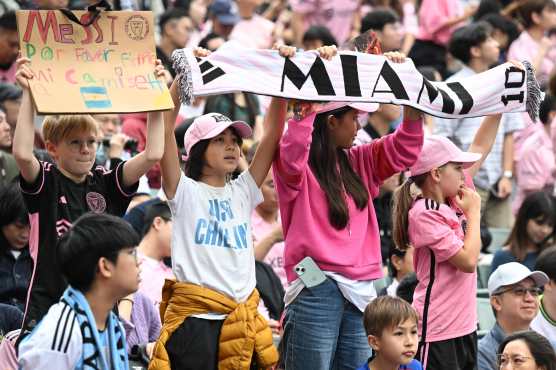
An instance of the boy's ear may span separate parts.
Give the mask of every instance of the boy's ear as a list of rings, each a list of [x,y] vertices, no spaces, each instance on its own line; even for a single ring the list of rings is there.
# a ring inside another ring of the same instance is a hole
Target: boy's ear
[[[48,153],[53,159],[56,159],[57,157],[57,145],[53,143],[50,141],[46,141],[45,145]]]
[[[379,338],[373,335],[368,335],[368,342],[373,351],[380,351],[381,344]]]
[[[97,263],[98,272],[101,276],[105,278],[109,278],[112,277],[114,264],[106,258],[104,257],[100,257]]]
[[[499,296],[491,296],[490,299],[491,307],[492,307],[494,311],[498,312],[500,311],[502,307]]]
[[[478,46],[474,46],[470,48],[470,55],[472,58],[476,58],[480,57],[480,47]]]

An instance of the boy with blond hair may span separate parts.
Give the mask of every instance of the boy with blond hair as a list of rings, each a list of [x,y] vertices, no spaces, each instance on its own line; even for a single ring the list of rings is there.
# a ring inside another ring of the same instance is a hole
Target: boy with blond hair
[[[369,344],[373,351],[373,355],[367,362],[356,370],[388,370],[396,368],[402,370],[422,370],[422,366],[418,361],[413,359],[417,351],[418,341],[418,332],[417,328],[418,314],[410,304],[397,297],[383,296],[375,299],[367,305],[364,314],[364,325]]]
[[[22,334],[31,331],[54,303],[59,299],[67,285],[60,272],[56,259],[56,245],[58,240],[71,226],[78,217],[87,212],[112,214],[122,216],[137,188],[139,178],[144,174],[162,157],[164,146],[164,130],[162,112],[149,112],[148,140],[144,151],[131,159],[118,165],[112,172],[100,166],[93,168],[97,149],[98,123],[89,115],[68,115],[46,116],[43,125],[43,134],[47,151],[55,163],[40,162],[33,154],[33,140],[35,112],[31,97],[28,80],[35,77],[26,57],[17,60],[17,82],[23,89],[22,101],[14,136],[13,153],[21,173],[20,184],[28,209],[31,223],[30,249],[35,265],[26,310]],[[160,78],[165,71],[158,60],[154,73]]]

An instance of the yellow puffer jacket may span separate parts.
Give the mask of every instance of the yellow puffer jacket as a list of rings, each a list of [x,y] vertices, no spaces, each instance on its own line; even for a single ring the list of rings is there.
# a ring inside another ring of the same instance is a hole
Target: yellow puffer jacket
[[[215,291],[197,285],[166,280],[163,288],[160,312],[163,323],[160,336],[155,345],[152,359],[149,365],[149,370],[170,370],[171,366],[165,345],[172,334],[183,322],[189,316],[211,312],[228,315],[223,324],[220,336],[218,366],[219,370],[249,370],[254,351],[259,369],[269,369],[278,362],[278,353],[272,342],[272,333],[265,319],[258,312],[259,294],[256,288],[246,302],[239,304],[229,297]]]

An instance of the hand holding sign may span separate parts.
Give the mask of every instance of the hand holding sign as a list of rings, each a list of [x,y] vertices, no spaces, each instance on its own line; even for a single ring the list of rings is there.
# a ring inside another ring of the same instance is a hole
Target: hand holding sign
[[[24,90],[29,90],[29,84],[28,80],[32,79],[34,77],[34,73],[32,71],[29,66],[30,62],[28,58],[21,57],[17,59],[16,64],[17,65],[16,80],[17,84]]]

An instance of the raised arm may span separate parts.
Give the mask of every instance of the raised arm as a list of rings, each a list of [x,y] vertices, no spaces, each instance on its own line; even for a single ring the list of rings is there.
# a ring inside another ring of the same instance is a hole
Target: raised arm
[[[175,78],[170,88],[170,94],[173,100],[175,106],[173,110],[166,111],[164,114],[164,137],[165,143],[163,155],[160,163],[162,178],[162,186],[167,199],[173,199],[179,182],[181,172],[176,139],[174,133],[175,122],[180,108],[180,102],[178,96],[178,85],[177,78]]]
[[[123,178],[124,186],[129,186],[139,181],[140,177],[144,175],[150,168],[162,158],[164,147],[164,134],[163,113],[160,111],[148,112],[147,123],[147,129],[146,142],[144,151],[138,154],[124,164],[123,173]],[[165,75],[165,70],[160,60],[156,60],[155,75],[158,79],[163,79]]]
[[[33,151],[35,130],[34,125],[35,111],[30,92],[28,80],[34,78],[34,74],[29,67],[30,60],[27,58],[19,58],[17,61],[17,70],[16,77],[18,84],[22,87],[23,91],[22,102],[20,108],[14,135],[13,148],[13,154],[24,180],[29,183],[33,183],[37,178],[40,169],[40,165],[38,159],[34,155]]]
[[[480,159],[471,166],[466,172],[473,178],[490,152],[495,141],[497,132],[498,131],[502,114],[495,114],[497,115],[488,116],[484,118],[482,123],[474,137],[473,141],[468,150],[469,152],[478,153],[482,155]]]

